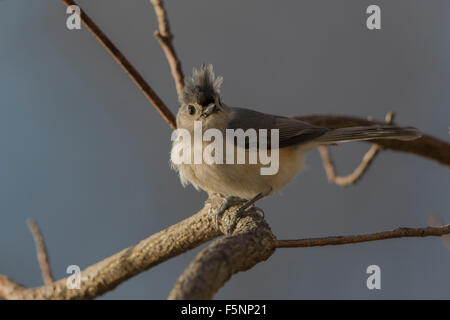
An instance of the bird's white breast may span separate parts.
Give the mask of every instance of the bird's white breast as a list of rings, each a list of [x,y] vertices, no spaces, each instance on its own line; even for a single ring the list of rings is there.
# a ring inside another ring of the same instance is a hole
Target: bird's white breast
[[[236,196],[242,198],[249,199],[255,196],[259,193],[276,192],[289,183],[296,174],[301,170],[304,154],[307,149],[297,146],[292,146],[279,149],[279,165],[278,172],[273,175],[262,175],[260,169],[267,166],[260,163],[252,164],[248,164],[249,154],[248,149],[246,152],[246,164],[192,164],[182,163],[175,166],[172,161],[173,166],[179,173],[181,181],[183,185],[190,183],[197,189],[201,189],[209,193],[218,193],[225,196]],[[174,156],[175,145],[179,143],[189,143],[189,141],[185,142],[179,140],[174,142],[171,156],[172,160]],[[204,148],[206,144],[202,144]]]

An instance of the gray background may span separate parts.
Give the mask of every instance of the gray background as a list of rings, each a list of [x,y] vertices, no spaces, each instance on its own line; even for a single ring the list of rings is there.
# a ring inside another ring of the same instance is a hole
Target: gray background
[[[169,169],[170,129],[124,72],[84,27],[81,31],[67,31],[65,8],[59,0],[5,0],[0,2],[0,251],[0,272],[30,287],[42,284],[32,238],[25,223],[28,217],[36,219],[43,230],[51,257],[51,265],[56,278],[64,277],[67,265],[76,264],[83,268],[189,216],[202,206],[205,194],[181,186],[176,173]],[[177,51],[187,72],[204,62],[213,62],[218,73],[224,76],[223,102],[284,115],[324,113],[372,116],[382,119],[387,111],[396,110],[398,123],[413,126],[448,141],[450,61],[450,1],[332,1],[222,1],[192,0],[167,2]],[[439,238],[393,240],[348,246],[278,250],[268,261],[235,276],[219,292],[215,298],[307,299],[312,298],[450,298],[450,252]],[[278,238],[283,239],[374,232],[401,226],[425,226],[429,214],[434,212],[450,223],[449,171],[428,160],[401,153],[383,152],[358,186],[341,188],[327,182],[318,154],[315,150],[308,157],[305,170],[282,193],[262,201],[267,219]],[[153,9],[147,0],[80,0],[80,4],[133,63],[174,112],[178,109],[175,90],[165,58],[153,35],[156,25]],[[198,249],[169,261],[133,278],[103,297],[112,299],[162,299],[167,296],[176,279],[197,253]],[[353,143],[331,149],[342,174],[351,172],[369,146]],[[366,7],[376,3],[382,8],[382,31],[370,31],[365,27]],[[372,264],[380,265],[382,274],[382,290],[369,291],[366,287],[366,267]]]

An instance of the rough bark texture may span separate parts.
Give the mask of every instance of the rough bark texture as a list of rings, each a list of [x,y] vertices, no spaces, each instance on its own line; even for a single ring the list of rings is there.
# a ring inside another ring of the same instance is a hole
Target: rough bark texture
[[[275,250],[276,239],[267,223],[259,215],[253,215],[240,219],[232,235],[226,237],[216,241],[199,253],[195,259],[183,273],[179,278],[168,298],[171,299],[211,299],[214,295],[230,278],[233,274],[250,269],[256,264],[266,260],[272,255]]]
[[[220,235],[220,231],[215,229],[214,217],[209,213],[211,207],[207,205],[195,215],[153,235],[135,245],[121,251],[89,267],[81,272],[81,289],[68,289],[66,285],[67,277],[50,284],[31,289],[25,288],[5,277],[0,275],[0,297],[8,299],[89,299],[97,297],[110,290],[131,277],[171,258],[189,250]]]

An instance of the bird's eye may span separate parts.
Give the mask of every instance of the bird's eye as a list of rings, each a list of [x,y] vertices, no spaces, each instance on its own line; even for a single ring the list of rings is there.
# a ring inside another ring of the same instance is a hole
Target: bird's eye
[[[190,115],[191,115],[195,114],[196,110],[194,106],[190,105],[188,107],[188,111]]]

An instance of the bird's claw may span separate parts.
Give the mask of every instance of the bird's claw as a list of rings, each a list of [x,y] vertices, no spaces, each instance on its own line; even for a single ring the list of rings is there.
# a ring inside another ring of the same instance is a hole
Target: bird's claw
[[[263,218],[264,218],[264,211],[260,208],[254,206],[248,207],[244,205],[237,210],[231,219],[227,224],[226,229],[226,233],[227,235],[231,234],[240,219],[247,215],[250,211],[254,211],[255,212]]]
[[[227,209],[236,204],[243,203],[235,212],[231,219],[227,224],[224,232],[228,235],[232,233],[232,232],[236,226],[239,219],[246,215],[249,210],[254,211],[258,214],[264,219],[264,211],[260,208],[254,206],[254,200],[247,200],[235,197],[226,197],[223,201],[219,207],[214,213],[214,218],[216,229],[220,230],[220,219]]]
[[[228,209],[232,206],[243,201],[242,199],[234,197],[226,197],[223,201],[219,207],[214,213],[214,218],[215,224],[217,229],[220,229],[220,222],[219,224],[220,219],[227,209]]]

